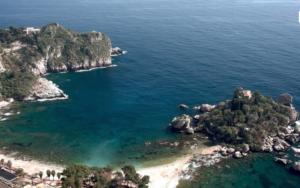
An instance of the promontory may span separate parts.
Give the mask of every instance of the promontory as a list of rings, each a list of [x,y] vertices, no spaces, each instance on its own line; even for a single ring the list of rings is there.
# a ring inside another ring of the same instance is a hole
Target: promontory
[[[113,52],[111,41],[107,35],[99,32],[79,33],[65,28],[58,24],[54,23],[38,28],[31,27],[23,28],[10,27],[5,29],[0,29],[0,101],[3,106],[13,100],[40,100],[63,99],[68,97],[58,86],[44,77],[45,73],[64,72],[73,71],[98,67],[112,66],[111,55]]]

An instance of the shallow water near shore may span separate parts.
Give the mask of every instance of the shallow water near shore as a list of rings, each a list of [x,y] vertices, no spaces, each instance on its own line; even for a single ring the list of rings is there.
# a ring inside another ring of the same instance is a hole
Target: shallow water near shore
[[[229,188],[238,187],[242,188],[253,187],[261,188],[274,187],[283,187],[290,188],[299,186],[300,176],[293,173],[288,170],[281,165],[274,162],[272,155],[268,154],[252,154],[247,158],[236,160],[231,159],[222,162],[214,167],[210,167],[205,169],[200,170],[196,181],[185,187],[197,187],[205,188],[216,187]],[[183,182],[179,188],[184,188],[184,184]]]
[[[64,163],[78,162],[93,165],[119,165],[127,163],[141,164],[143,160],[148,160],[155,156],[170,154],[174,151],[147,151],[144,146],[145,141],[175,139],[178,135],[171,134],[166,129],[171,118],[179,113],[178,104],[185,103],[191,106],[203,103],[215,103],[231,97],[234,89],[239,86],[260,91],[264,94],[276,98],[280,93],[289,92],[294,96],[296,108],[300,109],[300,64],[299,60],[300,52],[300,26],[298,22],[299,1],[287,0],[237,0],[233,1],[219,0],[206,1],[202,0],[129,0],[125,1],[121,0],[66,0],[62,1],[30,0],[32,1],[16,0],[14,1],[1,1],[0,12],[0,26],[39,26],[52,22],[58,22],[66,27],[83,32],[95,30],[107,33],[111,38],[114,46],[118,46],[128,51],[126,55],[114,58],[113,62],[117,67],[77,73],[51,74],[47,76],[60,86],[69,96],[69,100],[27,103],[20,104],[21,114],[0,123],[0,144],[38,158]],[[279,168],[273,168],[279,174],[285,173]],[[257,177],[256,173],[248,175]]]

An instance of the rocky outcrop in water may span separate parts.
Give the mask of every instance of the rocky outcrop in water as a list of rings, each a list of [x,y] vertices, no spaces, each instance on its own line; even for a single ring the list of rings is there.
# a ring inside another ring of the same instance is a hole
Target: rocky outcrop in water
[[[175,117],[170,124],[171,130],[178,132],[190,133],[198,132],[207,135],[212,141],[235,145],[247,144],[249,150],[256,151],[266,151],[270,152],[275,151],[283,151],[289,148],[291,144],[298,142],[300,137],[298,131],[300,126],[297,120],[299,115],[295,108],[292,106],[292,97],[288,94],[282,94],[277,101],[264,96],[257,92],[253,92],[239,88],[234,93],[232,100],[227,100],[216,105],[203,104],[195,108],[195,112],[190,115],[185,114]],[[190,118],[192,114],[194,118]]]
[[[185,132],[192,131],[189,129],[192,129],[190,125],[191,125],[192,118],[188,115],[184,114],[183,115],[173,118],[173,119],[170,125],[172,130],[175,131],[181,132]]]
[[[300,173],[300,161],[298,162],[294,162],[292,168],[295,172]]]
[[[13,114],[10,110],[10,108],[11,104],[15,101],[11,98],[9,99],[0,101],[0,121],[4,121],[8,118],[7,117],[12,115]]]
[[[30,95],[24,100],[36,100],[41,101],[48,100],[67,99],[68,97],[62,90],[58,88],[58,86],[51,81],[48,80],[44,78],[38,78],[38,79],[34,85],[32,90],[30,93]]]
[[[235,91],[232,99],[221,102],[216,105],[205,104],[194,107],[194,111],[189,114],[184,114],[173,118],[170,124],[170,129],[175,132],[188,133],[192,130],[195,135],[206,135],[212,143],[222,144],[223,146],[216,154],[212,155],[214,162],[218,162],[224,158],[231,158],[240,159],[246,157],[253,152],[271,152],[276,155],[275,162],[285,165],[294,171],[300,172],[300,146],[294,147],[300,140],[300,124],[298,120],[299,114],[293,105],[293,97],[288,94],[283,94],[279,96],[277,101],[264,96],[257,92],[253,92],[239,88]],[[206,163],[201,163],[202,159],[210,161],[210,159],[200,155],[194,157],[194,161],[198,157],[199,164],[191,165],[194,167],[202,166]],[[291,160],[288,153],[294,153]],[[186,173],[187,178],[191,176],[191,173]],[[195,171],[192,167],[187,172]]]
[[[118,47],[114,47],[116,48],[112,48],[111,51],[111,56],[113,57],[122,55],[127,53],[127,51],[125,51]]]

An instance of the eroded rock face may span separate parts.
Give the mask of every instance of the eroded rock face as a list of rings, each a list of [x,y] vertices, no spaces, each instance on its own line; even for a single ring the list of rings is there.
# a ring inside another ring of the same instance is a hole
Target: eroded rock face
[[[2,59],[0,54],[0,73],[4,72],[6,70],[2,62]]]
[[[186,133],[189,134],[194,134],[194,129],[191,127],[187,127],[186,129]]]
[[[300,148],[292,147],[291,148],[291,149],[294,153],[299,154],[300,154]]]
[[[290,122],[291,123],[292,123],[298,120],[299,116],[299,112],[292,106],[291,107],[289,110],[290,114],[289,112],[290,116],[289,114]]]
[[[293,97],[289,94],[287,93],[283,93],[285,94],[281,94],[278,98],[278,102],[282,104],[287,106],[291,106],[293,101]]]
[[[241,152],[240,151],[237,151],[234,153],[234,157],[238,159],[238,158],[242,158],[243,156]]]
[[[46,100],[66,99],[69,97],[58,87],[58,86],[51,81],[48,80],[44,78],[38,78],[38,79],[34,85],[30,95],[24,100],[41,100],[39,101]]]
[[[175,118],[172,119],[174,120],[172,120],[170,125],[172,130],[177,132],[181,132],[185,131],[189,128],[191,128],[191,123],[192,117],[189,116],[185,114],[184,114],[180,116],[175,117]]]
[[[290,146],[286,141],[281,139],[277,137],[273,139],[274,143],[273,148],[275,151],[283,151],[289,148]]]
[[[243,152],[246,153],[250,151],[250,146],[247,144],[243,144],[242,149]]]
[[[42,75],[46,74],[47,70],[47,60],[44,58],[42,58],[34,64],[34,66],[31,71],[34,73],[32,74],[39,76],[37,75]]]
[[[298,133],[294,133],[292,134],[286,135],[284,138],[285,140],[291,144],[295,144],[300,141],[300,138]]]
[[[203,112],[203,113],[212,111],[216,106],[214,105],[206,104],[202,104],[200,107],[200,111]]]
[[[13,102],[14,102],[14,99],[10,98],[11,99],[0,101],[0,111],[3,107],[4,108],[8,106]]]
[[[287,165],[289,162],[289,160],[285,158],[279,158],[277,157],[273,160],[276,162],[280,164]]]
[[[227,151],[227,153],[231,154],[235,152],[235,149],[233,148],[228,148]]]
[[[300,133],[300,121],[296,121],[294,125],[294,128],[296,133]]]

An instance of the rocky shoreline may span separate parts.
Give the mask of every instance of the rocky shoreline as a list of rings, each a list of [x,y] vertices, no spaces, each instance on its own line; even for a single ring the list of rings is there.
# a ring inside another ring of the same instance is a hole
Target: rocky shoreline
[[[13,111],[12,113],[10,109],[12,103],[14,102],[14,99],[11,98],[6,100],[0,101],[0,122],[3,121],[7,120],[9,116],[13,115]]]
[[[298,120],[299,114],[292,104],[293,99],[291,95],[287,94],[280,95],[277,101],[265,98],[261,95],[255,94],[248,90],[238,89],[235,94],[233,100],[228,100],[215,105],[204,104],[193,107],[191,111],[188,105],[180,104],[179,108],[186,113],[173,118],[169,127],[171,131],[185,134],[194,137],[200,134],[206,135],[206,139],[216,144],[220,144],[222,146],[213,153],[209,155],[194,154],[193,158],[188,162],[189,167],[181,172],[181,178],[185,180],[191,180],[197,169],[204,167],[212,166],[218,163],[224,159],[238,159],[245,158],[252,153],[270,153],[274,155],[274,161],[284,165],[290,170],[300,175],[300,121]],[[252,125],[252,118],[256,118],[252,114],[248,114],[249,118],[241,113],[239,109],[247,110],[250,108],[260,110],[259,127]],[[232,113],[235,123],[225,126],[228,122],[229,115],[222,117],[217,121],[214,119],[220,114],[219,109],[228,114]],[[252,134],[261,140],[260,142],[252,141],[246,138],[253,136]],[[220,128],[225,129],[224,136],[222,132],[216,132]],[[274,117],[271,115],[263,116],[270,112],[274,113]],[[260,129],[261,133],[257,133],[252,129]],[[236,101],[238,101],[238,109],[234,106]],[[217,127],[214,123],[220,123],[221,127]],[[240,133],[230,132],[225,131],[240,131]],[[245,138],[241,137],[248,133]],[[194,149],[192,145],[191,147],[192,151]],[[272,131],[266,131],[272,129]],[[190,116],[187,112],[191,114]]]
[[[68,95],[67,95],[55,84],[53,82],[41,77],[42,78],[39,78],[33,86],[32,91],[31,91],[29,96],[24,99],[26,101],[40,101],[53,100],[68,99]]]

